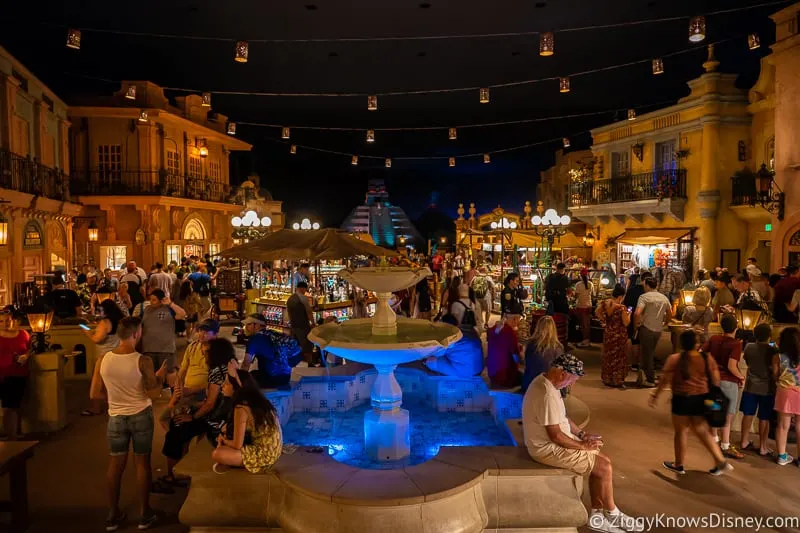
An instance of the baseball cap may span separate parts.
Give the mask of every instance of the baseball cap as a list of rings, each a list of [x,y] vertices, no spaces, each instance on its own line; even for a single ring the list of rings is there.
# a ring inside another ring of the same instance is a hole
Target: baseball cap
[[[207,331],[218,333],[220,329],[220,325],[218,321],[211,319],[206,319],[200,323],[197,327],[198,330]]]
[[[556,357],[551,364],[551,366],[559,368],[573,375],[580,377],[584,376],[584,369],[582,361],[572,354],[564,353]]]
[[[264,317],[257,313],[255,314],[250,314],[247,318],[243,320],[242,324],[245,326],[251,324],[257,324],[266,325],[266,321]]]

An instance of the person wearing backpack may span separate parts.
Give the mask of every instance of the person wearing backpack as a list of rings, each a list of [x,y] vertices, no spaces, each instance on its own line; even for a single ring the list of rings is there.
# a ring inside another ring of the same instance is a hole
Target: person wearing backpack
[[[475,311],[475,297],[471,288],[464,283],[458,283],[458,298],[450,303],[449,314],[453,315],[456,319],[459,327],[463,330],[478,328],[479,332],[483,326],[482,320]]]
[[[128,261],[126,268],[126,273],[120,278],[120,283],[127,283],[127,287],[133,308],[145,301],[145,290],[146,272],[137,266],[135,261]]]
[[[480,266],[470,285],[475,296],[475,309],[476,315],[480,317],[484,325],[488,326],[490,320],[495,290],[494,284],[488,274],[488,268],[485,266]]]

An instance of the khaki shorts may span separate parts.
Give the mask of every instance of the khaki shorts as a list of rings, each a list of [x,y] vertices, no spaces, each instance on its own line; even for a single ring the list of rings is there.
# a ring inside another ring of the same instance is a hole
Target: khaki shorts
[[[554,444],[550,444],[533,450],[529,448],[529,452],[534,460],[545,465],[568,470],[583,476],[590,474],[595,464],[598,452],[598,450],[577,450],[565,448]]]

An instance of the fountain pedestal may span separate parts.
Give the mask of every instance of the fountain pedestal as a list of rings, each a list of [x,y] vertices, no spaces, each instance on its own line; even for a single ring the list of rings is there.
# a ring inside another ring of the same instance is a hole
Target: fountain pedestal
[[[372,388],[371,395],[372,410],[365,414],[364,425],[365,450],[372,459],[387,461],[397,460],[407,457],[410,453],[409,411],[401,408],[402,400],[402,391],[395,377],[394,372],[396,365],[385,365],[379,364],[375,366],[378,373]]]

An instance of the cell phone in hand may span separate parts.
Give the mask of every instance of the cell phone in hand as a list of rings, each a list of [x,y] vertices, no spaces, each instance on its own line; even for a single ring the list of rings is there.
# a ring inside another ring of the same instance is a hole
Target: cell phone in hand
[[[88,325],[84,324],[79,324],[79,327],[84,330],[89,331],[91,329]]]

